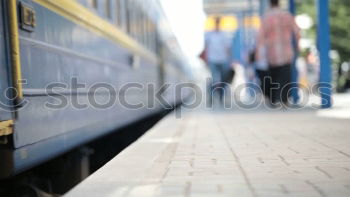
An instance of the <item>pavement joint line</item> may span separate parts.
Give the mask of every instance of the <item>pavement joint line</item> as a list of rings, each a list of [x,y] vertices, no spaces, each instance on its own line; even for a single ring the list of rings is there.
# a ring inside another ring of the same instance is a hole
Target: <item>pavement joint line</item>
[[[307,136],[303,135],[300,133],[296,131],[294,132],[293,133],[299,136],[314,142],[319,144],[330,149],[335,151],[339,153],[348,158],[350,158],[350,154],[343,152],[343,151],[328,145],[315,139],[311,138]],[[287,130],[287,131],[291,133],[291,131]]]
[[[191,192],[192,184],[189,180],[187,183],[186,181],[186,184],[184,192],[185,197],[190,197]]]
[[[129,196],[133,190],[134,188],[130,186],[130,188],[129,186],[125,192],[123,193],[126,193],[122,196]],[[176,131],[173,137],[178,137],[179,134],[177,133],[182,132],[183,134],[183,130],[181,128],[185,127],[184,124],[180,124],[182,125],[179,127],[178,131]],[[145,181],[147,175],[146,174],[143,178],[138,181],[140,183],[134,183],[134,185],[137,185],[141,183],[145,182],[147,183],[146,179]],[[166,174],[168,172],[170,161],[167,166],[166,171],[164,174]],[[168,150],[169,146],[171,146],[175,143],[172,143],[168,145],[165,149],[166,150]],[[154,162],[152,166],[151,164],[150,170],[151,169],[155,166],[153,165],[157,162]],[[155,159],[155,161],[164,153],[162,152],[159,157]],[[163,180],[164,179],[159,180],[162,182]],[[179,143],[176,143],[176,147],[178,144]]]
[[[156,161],[160,158],[161,158],[164,153],[167,154],[169,154],[169,151],[167,150],[171,149],[174,151],[170,151],[173,154],[169,156],[172,158],[173,158],[176,152],[177,146],[178,148],[179,143],[175,143],[175,147],[173,142],[170,144],[169,144],[159,156],[156,160]],[[181,125],[178,129],[174,135],[174,136],[179,137],[183,134],[186,127],[184,124],[181,124]],[[170,165],[172,160],[170,159],[168,162],[168,164],[164,173],[160,181],[162,182],[165,178],[169,171],[169,165]]]
[[[280,184],[281,189],[284,194],[289,194],[290,193],[287,189],[283,184]]]
[[[315,169],[319,171],[324,174],[324,175],[330,179],[334,178],[326,171],[318,166],[315,166]]]
[[[282,155],[278,155],[278,156],[285,165],[290,166],[290,165],[285,159]]]
[[[320,189],[320,188],[310,181],[308,180],[306,180],[305,183],[309,185],[322,197],[327,197],[327,196],[324,192],[324,191]]]
[[[238,165],[238,167],[243,176],[246,183],[253,197],[258,197],[258,196],[248,177],[244,169],[243,168],[238,156],[237,155],[233,149],[230,142],[229,141],[225,132],[219,123],[215,121],[215,122],[217,125],[225,140],[225,141],[229,148]]]
[[[301,153],[297,151],[290,147],[288,147],[288,149],[297,154],[299,154]]]

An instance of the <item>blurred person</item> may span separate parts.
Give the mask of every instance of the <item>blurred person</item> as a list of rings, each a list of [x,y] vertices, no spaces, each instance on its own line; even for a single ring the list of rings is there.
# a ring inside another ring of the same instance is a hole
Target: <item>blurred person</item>
[[[210,98],[214,100],[211,101],[212,104],[217,99],[222,105],[224,99],[226,86],[224,82],[231,82],[232,80],[231,78],[233,74],[230,71],[230,67],[229,63],[230,59],[230,46],[227,35],[220,30],[221,17],[217,17],[215,20],[215,30],[206,34],[205,39],[205,57],[208,65],[212,74],[212,83],[209,88],[210,94]]]
[[[269,100],[270,100],[270,93],[268,77],[270,76],[269,74],[269,70],[267,61],[266,56],[266,48],[263,46],[259,46],[259,48],[252,50],[249,56],[249,60],[253,65],[255,68],[256,73],[258,80],[258,82],[260,86],[261,92],[264,96],[266,98]]]
[[[293,43],[294,36],[297,43],[298,43],[300,36],[299,29],[295,22],[294,17],[289,12],[282,10],[279,6],[279,0],[270,0],[271,9],[264,15],[259,33],[258,40],[258,48],[261,46],[266,47],[266,57],[269,67],[269,71],[272,82],[270,88],[271,98],[271,102],[273,105],[280,103],[288,104],[288,99],[291,87],[292,64],[295,55]]]
[[[299,79],[298,81],[300,88],[305,88],[309,87],[309,83],[307,75],[307,64],[305,58],[306,57],[298,57],[296,61],[296,65],[299,75]]]
[[[319,60],[316,53],[311,50],[309,50],[306,58],[307,68],[307,73],[309,81],[311,86],[319,82],[320,69],[319,66],[320,65]]]
[[[243,74],[244,80],[243,82],[246,89],[245,90],[243,99],[249,102],[255,99],[257,91],[256,87],[258,82],[255,71],[255,62],[250,61],[251,54],[254,50],[256,46],[256,40],[257,31],[250,25],[245,25],[243,16],[238,16],[239,20],[238,21],[238,27],[233,36],[232,43],[232,56],[233,64],[237,65],[244,71]]]

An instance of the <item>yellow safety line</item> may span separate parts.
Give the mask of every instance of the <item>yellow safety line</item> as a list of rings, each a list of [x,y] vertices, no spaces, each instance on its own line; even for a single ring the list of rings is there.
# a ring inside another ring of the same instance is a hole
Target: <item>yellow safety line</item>
[[[110,23],[75,1],[69,0],[33,0],[33,1],[46,8],[78,24],[83,26],[88,29],[94,32],[102,35],[114,41],[131,50],[137,54],[145,57],[154,62],[157,62],[157,58],[156,55],[145,48],[132,39],[132,38]]]
[[[17,98],[15,98],[20,100],[23,99],[22,79],[21,66],[20,56],[19,37],[18,28],[17,7],[17,1],[15,0],[10,0],[9,2],[8,0],[9,12],[10,35],[11,53],[11,57],[12,71],[14,87],[16,88],[17,92]]]
[[[13,120],[10,120],[6,121],[0,122],[0,136],[2,136],[9,135],[13,133],[13,129],[12,127],[14,123]]]

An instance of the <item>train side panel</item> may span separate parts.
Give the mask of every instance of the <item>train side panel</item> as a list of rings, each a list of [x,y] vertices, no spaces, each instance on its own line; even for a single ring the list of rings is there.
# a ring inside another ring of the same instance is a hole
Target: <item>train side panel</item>
[[[114,13],[105,14],[101,8],[95,11],[82,6],[86,1],[62,1],[59,5],[56,0],[18,0],[18,11],[21,15],[24,8],[32,9],[35,13],[35,26],[25,28],[19,14],[20,27],[19,32],[20,54],[22,77],[25,81],[23,85],[23,92],[26,104],[16,112],[16,116],[13,137],[13,147],[0,150],[0,156],[3,160],[0,169],[0,178],[6,177],[19,173],[83,144],[98,138],[117,129],[165,109],[158,102],[151,108],[141,104],[147,104],[150,99],[154,99],[152,91],[148,91],[148,85],[152,84],[156,91],[165,83],[172,85],[163,95],[170,105],[175,105],[181,102],[182,98],[176,97],[176,84],[188,81],[187,74],[184,70],[179,56],[174,56],[171,50],[167,50],[164,55],[163,65],[158,59],[157,46],[164,44],[161,40],[155,39],[157,29],[148,24],[143,27],[147,30],[146,34],[153,39],[148,39],[138,31],[142,22],[129,13],[127,17],[129,21],[126,28],[130,35],[128,36],[116,27],[111,27],[113,17],[107,20],[106,16]],[[120,90],[128,84],[134,86],[124,90],[121,102]],[[98,84],[103,89],[96,92],[89,89]],[[56,105],[64,103],[57,109],[50,108],[47,104]],[[79,84],[79,89],[73,88],[74,80]],[[106,87],[113,87],[116,92],[107,91]],[[54,83],[57,89],[47,90]],[[142,47],[140,43],[147,43],[150,45]],[[128,6],[128,13],[132,7]],[[108,107],[101,106],[108,103]],[[139,17],[144,15],[137,13]]]
[[[36,18],[36,25],[32,32],[21,28],[19,37],[21,58],[22,77],[26,82],[23,86],[24,97],[27,103],[24,107],[18,110],[13,138],[14,150],[6,149],[0,151],[0,156],[5,160],[4,164],[9,166],[7,172],[0,172],[1,176],[6,176],[23,171],[29,168],[78,146],[140,119],[160,111],[160,105],[150,109],[145,108],[135,109],[130,109],[119,104],[118,94],[114,95],[107,91],[103,91],[93,94],[89,88],[99,83],[108,84],[117,91],[126,84],[130,82],[145,85],[149,83],[159,85],[159,66],[157,60],[136,53],[132,48],[128,48],[92,29],[76,22],[33,1],[18,1],[35,10]],[[135,89],[126,92],[124,99],[132,104],[146,103],[148,98],[147,89]],[[63,97],[46,92],[47,86],[53,83],[63,84],[66,88],[60,89],[59,94],[64,96],[67,103],[64,107],[57,109],[51,109],[46,106],[47,103],[59,104]],[[79,84],[84,84],[85,88],[80,88],[78,92],[72,87],[72,81],[75,77]],[[112,101],[116,102],[111,106],[106,108],[100,105]],[[75,102],[85,106],[80,108],[73,104]],[[100,103],[97,107],[91,105],[94,101]]]

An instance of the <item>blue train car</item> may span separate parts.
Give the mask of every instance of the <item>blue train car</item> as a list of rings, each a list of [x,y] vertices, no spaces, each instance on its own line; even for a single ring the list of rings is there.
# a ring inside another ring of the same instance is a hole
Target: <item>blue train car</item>
[[[9,0],[1,1],[0,12],[1,17],[0,24],[0,67],[0,89],[3,94],[0,95],[1,108],[0,115],[0,178],[10,177],[40,164],[72,149],[116,130],[121,127],[163,110],[165,106],[158,104],[151,108],[147,107],[128,108],[120,102],[116,102],[109,106],[111,99],[119,100],[119,94],[111,94],[110,88],[117,90],[125,88],[125,84],[141,84],[140,88],[124,89],[124,99],[132,106],[141,103],[147,103],[150,97],[147,83],[159,88],[166,83],[172,84],[189,81],[190,78],[185,58],[181,54],[178,44],[169,45],[162,33],[159,21],[166,20],[161,13],[157,0],[144,1],[140,0]],[[164,97],[174,107],[180,100],[174,96],[174,86],[166,92]]]

